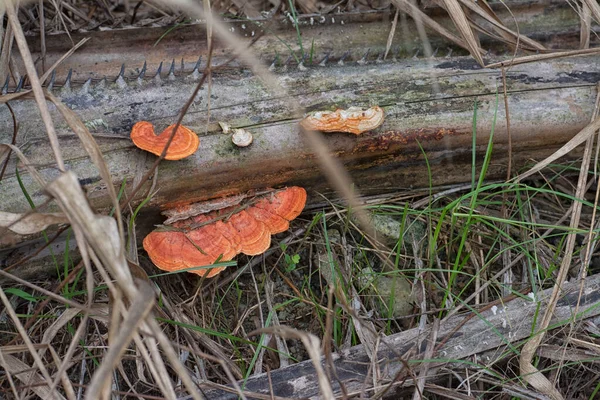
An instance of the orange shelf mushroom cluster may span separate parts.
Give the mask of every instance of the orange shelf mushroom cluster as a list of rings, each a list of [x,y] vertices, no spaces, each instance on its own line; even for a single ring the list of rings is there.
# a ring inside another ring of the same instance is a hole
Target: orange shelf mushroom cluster
[[[151,232],[143,241],[144,248],[155,265],[162,270],[171,271],[210,265],[218,261],[229,261],[238,254],[255,255],[261,254],[270,247],[271,235],[286,231],[289,227],[289,222],[297,217],[303,210],[306,202],[306,191],[300,187],[291,187],[272,193],[241,210],[238,205],[198,215],[187,220],[175,222],[172,226],[183,229],[188,228],[188,232],[159,230]],[[212,277],[220,273],[226,267],[216,267],[211,269],[198,269],[190,271],[201,276]]]
[[[133,127],[130,136],[134,144],[139,148],[154,154],[160,156],[171,135],[173,129],[175,125],[168,126],[160,135],[156,135],[152,123],[145,121],[139,121]],[[187,157],[196,152],[200,143],[198,135],[188,128],[181,125],[177,129],[166,154],[165,159],[170,160],[179,160]]]
[[[378,106],[374,106],[365,110],[358,107],[351,107],[345,110],[341,109],[332,112],[328,111],[314,113],[308,116],[301,121],[301,125],[306,129],[328,132],[345,132],[352,133],[357,135],[374,129],[380,126],[384,120],[384,111]]]

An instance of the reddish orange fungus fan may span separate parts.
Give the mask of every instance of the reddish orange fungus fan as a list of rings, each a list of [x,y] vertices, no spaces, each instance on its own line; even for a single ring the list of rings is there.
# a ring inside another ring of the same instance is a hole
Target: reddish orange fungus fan
[[[139,148],[154,154],[160,156],[170,136],[175,125],[170,125],[159,135],[155,134],[153,125],[149,122],[145,121],[139,121],[133,127],[130,136],[134,144]],[[191,130],[184,126],[180,125],[177,130],[166,153],[165,159],[170,160],[179,160],[187,157],[194,153],[198,148],[200,142],[198,136]]]
[[[351,107],[345,110],[339,109],[333,112],[317,112],[308,116],[301,121],[301,125],[306,129],[315,130],[326,132],[349,132],[357,135],[374,129],[380,126],[384,120],[384,112],[379,106],[374,106],[365,110],[358,107]]]
[[[297,217],[303,210],[306,202],[306,191],[300,187],[291,187],[267,195],[255,201],[242,206],[232,206],[198,215],[183,221],[177,221],[172,225],[185,231],[173,231],[159,230],[151,232],[143,241],[144,248],[155,265],[162,270],[171,271],[211,265],[218,260],[229,261],[238,254],[257,255],[262,253],[270,247],[271,235],[285,231],[289,228],[289,222]],[[189,271],[201,276],[212,277],[221,272],[225,267]]]

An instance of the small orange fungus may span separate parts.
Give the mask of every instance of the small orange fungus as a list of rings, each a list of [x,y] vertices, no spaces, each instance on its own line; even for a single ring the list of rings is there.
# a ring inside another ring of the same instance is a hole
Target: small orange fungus
[[[384,120],[384,111],[378,106],[374,106],[364,110],[358,107],[351,107],[345,110],[341,109],[332,112],[328,111],[314,113],[303,119],[300,123],[306,129],[327,132],[345,132],[352,133],[357,135],[374,129],[380,126]]]
[[[173,129],[176,125],[170,125],[159,135],[155,134],[153,125],[149,122],[145,121],[140,121],[133,126],[130,136],[134,144],[139,148],[154,154],[160,156],[171,135]],[[198,148],[200,142],[198,136],[193,131],[186,127],[180,125],[175,133],[167,152],[165,159],[170,160],[179,160],[187,157],[194,153]]]
[[[272,234],[283,232],[289,228],[289,222],[297,217],[303,210],[307,199],[306,191],[300,187],[290,187],[270,194],[244,205],[235,205],[194,216],[183,221],[177,221],[172,225],[184,231],[155,230],[146,236],[143,242],[144,248],[155,265],[162,270],[171,271],[204,266],[209,266],[217,261],[229,261],[238,254],[255,255],[261,254],[269,248]],[[221,272],[225,267],[205,268],[190,271],[201,276],[212,277]]]

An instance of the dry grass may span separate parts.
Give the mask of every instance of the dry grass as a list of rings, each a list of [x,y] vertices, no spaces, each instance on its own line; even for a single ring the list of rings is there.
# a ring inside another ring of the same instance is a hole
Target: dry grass
[[[13,152],[62,212],[58,214],[44,213],[43,205],[20,215],[0,213],[0,228],[41,233],[50,224],[67,221],[82,258],[76,266],[63,254],[65,272],[57,281],[27,282],[3,270],[0,297],[4,308],[0,312],[0,397],[64,399],[124,397],[151,398],[203,398],[202,391],[229,384],[228,391],[243,399],[251,396],[241,383],[253,375],[271,371],[304,360],[310,360],[316,372],[320,397],[328,399],[366,395],[376,398],[459,398],[516,396],[531,398],[593,397],[600,387],[596,385],[599,330],[593,321],[570,321],[569,329],[546,331],[568,273],[584,277],[596,263],[598,186],[595,177],[588,181],[594,137],[600,125],[598,117],[559,152],[511,181],[487,184],[484,173],[472,173],[475,185],[439,192],[416,190],[378,198],[360,198],[345,170],[329,155],[325,141],[317,132],[305,132],[323,172],[343,200],[313,205],[265,255],[237,261],[242,268],[211,281],[193,280],[182,274],[149,277],[142,265],[150,265],[144,254],[137,254],[135,232],[134,194],[159,170],[160,157],[143,178],[121,196],[114,186],[102,152],[78,115],[41,87],[54,65],[40,79],[23,33],[44,35],[83,28],[169,25],[193,19],[210,19],[211,34],[231,44],[238,59],[247,64],[274,94],[287,96],[275,77],[216,19],[211,19],[195,2],[70,2],[58,0],[17,9],[5,2],[8,40],[13,33],[32,89],[2,96],[0,102],[36,101],[56,160],[57,178],[47,182],[16,145],[2,144],[3,158]],[[495,350],[488,361],[441,368],[439,327],[453,315],[469,309],[471,317],[524,294],[554,287],[553,294],[528,340],[518,344],[503,336],[506,345]],[[439,1],[455,25],[443,28],[410,0],[394,0],[394,5],[436,34],[468,50],[481,65],[486,65],[477,32],[487,34],[513,47],[516,56],[530,49],[548,54],[505,60],[502,66],[594,52],[591,48],[554,53],[502,23],[485,2]],[[92,210],[75,174],[66,170],[54,124],[47,109],[52,103],[78,137],[108,189],[113,210],[110,217]],[[334,2],[241,2],[233,0],[213,5],[217,12],[236,17],[297,10],[306,14],[342,6],[350,10],[389,9],[392,3]],[[377,351],[386,346],[385,337],[410,328],[428,332],[420,346],[398,356],[405,367],[391,376],[379,362]],[[340,380],[333,353],[341,353],[362,342],[371,365],[360,390],[352,391]],[[600,16],[597,4],[587,0],[580,4],[582,46],[589,46],[591,20]],[[577,166],[551,164],[585,141],[584,160]],[[0,72],[18,73],[11,65],[10,47],[4,46],[0,58]],[[211,59],[196,90],[210,80]],[[302,115],[302,106],[290,99],[289,108]],[[189,108],[194,94],[178,115],[178,125]],[[519,381],[527,382],[539,392],[523,388]],[[400,291],[401,282],[408,283],[412,291]]]

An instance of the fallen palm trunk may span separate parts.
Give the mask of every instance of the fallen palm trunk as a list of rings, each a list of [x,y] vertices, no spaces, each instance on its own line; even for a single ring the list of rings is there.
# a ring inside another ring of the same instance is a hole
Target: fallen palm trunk
[[[489,178],[502,178],[506,172],[508,154],[505,112],[498,92],[502,83],[499,71],[481,69],[470,58],[414,59],[398,62],[319,66],[291,72],[279,71],[278,78],[290,95],[311,111],[377,104],[385,110],[385,122],[375,130],[358,136],[339,133],[326,133],[325,140],[330,151],[349,170],[359,191],[366,194],[406,188],[466,182],[471,180],[473,108],[477,99],[477,157],[482,159],[494,121],[494,110],[498,110]],[[164,208],[187,202],[203,200],[255,188],[296,184],[313,190],[328,191],[313,151],[298,130],[298,123],[286,99],[271,96],[256,77],[243,70],[229,70],[214,74],[209,119],[205,88],[182,123],[201,134],[200,148],[193,156],[181,161],[164,161],[160,166],[156,194],[147,205]],[[512,159],[517,169],[531,160],[546,157],[589,123],[592,114],[596,77],[600,75],[600,64],[596,55],[513,67],[506,74],[512,138]],[[96,134],[113,178],[113,184],[132,183],[136,176],[143,176],[156,157],[136,149],[129,140],[129,130],[140,119],[151,121],[159,130],[171,124],[195,85],[192,79],[178,78],[165,84],[112,84],[75,91],[60,91],[60,96]],[[15,101],[12,105],[20,125],[18,141],[27,156],[48,180],[57,173],[38,112],[30,101]],[[86,189],[93,206],[100,209],[109,207],[105,186],[76,137],[71,134],[61,117],[55,115],[67,167],[75,172]],[[0,210],[25,213],[29,207],[14,171],[17,166],[12,159],[2,183]],[[253,145],[241,149],[232,144],[230,137],[223,134],[216,121],[226,121],[234,127],[242,127],[254,133]],[[45,195],[29,176],[22,171],[21,180],[36,204],[44,203]],[[11,115],[3,108],[0,112],[1,141],[9,143],[12,130]],[[4,241],[23,241],[5,234]],[[426,158],[432,170],[429,177]]]
[[[457,362],[461,369],[467,367],[461,360],[497,348],[496,354],[507,354],[519,355],[517,342],[530,336],[539,308],[544,308],[552,289],[546,289],[540,298],[518,298],[474,315],[454,316],[440,323],[435,352],[431,361],[431,369]],[[377,352],[377,368],[380,375],[379,388],[375,390],[371,389],[373,366],[363,345],[355,346],[342,353],[332,355],[335,374],[331,382],[337,394],[341,396],[340,381],[348,393],[376,393],[384,389],[406,366],[406,353],[412,350],[410,361],[418,359],[431,333],[431,324],[422,332],[415,328],[381,339]],[[313,398],[319,394],[318,380],[312,362],[308,360],[291,366],[255,376],[238,383],[248,391],[247,398],[256,398],[249,393],[270,394],[287,398]],[[600,276],[596,275],[583,282],[582,298],[578,301],[581,282],[567,283],[563,289],[563,297],[559,302],[550,326],[554,328],[600,314]],[[238,398],[234,391],[215,389],[214,385],[203,384],[203,392],[206,398],[222,400]],[[484,356],[468,362],[475,370],[497,361]],[[403,385],[398,381],[389,396],[394,390],[413,385],[409,373]],[[179,400],[186,400],[192,397],[184,397]]]
[[[291,96],[311,110],[375,103],[385,109],[385,123],[374,131],[357,136],[346,134],[327,134],[325,139],[332,155],[340,160],[353,175],[358,189],[377,193],[388,188],[424,187],[429,184],[425,156],[432,166],[432,185],[470,181],[473,113],[474,103],[478,100],[477,149],[479,156],[485,150],[494,119],[494,109],[498,108],[493,159],[489,177],[499,177],[505,173],[507,154],[506,121],[502,103],[496,94],[501,84],[500,71],[478,69],[469,58],[433,60],[414,60],[374,65],[336,65],[286,73],[278,77]],[[230,193],[294,182],[319,190],[325,189],[313,151],[301,135],[286,99],[272,97],[255,77],[241,71],[226,71],[213,78],[210,120],[206,134],[201,135],[200,149],[189,159],[161,163],[158,184],[159,192],[149,204],[169,207],[177,203],[202,200]],[[591,120],[596,77],[600,74],[598,57],[589,56],[515,67],[508,72],[507,80],[514,162],[518,168],[529,160],[546,156],[574,135]],[[149,120],[159,129],[172,123],[194,86],[194,82],[179,80],[163,85],[93,88],[86,92],[62,92],[62,100],[74,109],[87,125],[99,135],[97,139],[106,158],[116,185],[146,171],[156,158],[135,148],[129,140],[129,131],[135,122],[142,119]],[[38,114],[30,101],[12,102],[20,127],[19,135],[25,153],[47,178],[55,173],[53,162]],[[109,207],[103,184],[76,137],[71,135],[61,117],[56,117],[62,147],[68,167],[75,171],[88,192],[93,205],[100,208]],[[14,174],[5,175],[0,201],[0,210],[23,213],[29,208]],[[208,119],[207,100],[204,91],[182,122],[196,132],[205,132]],[[221,133],[216,121],[226,121],[235,127],[244,127],[254,134],[254,144],[244,149],[235,148],[228,136]],[[45,197],[28,175],[22,174],[23,183],[38,205]],[[2,108],[0,120],[3,141],[8,141],[13,127],[9,113]],[[15,164],[9,165],[8,171],[15,171]]]

